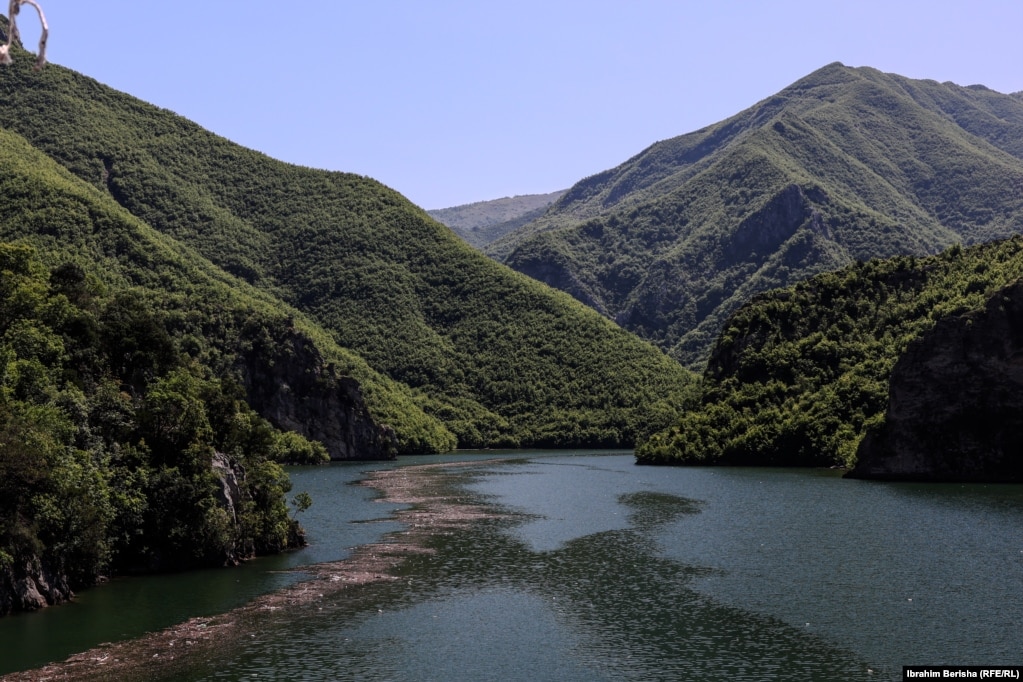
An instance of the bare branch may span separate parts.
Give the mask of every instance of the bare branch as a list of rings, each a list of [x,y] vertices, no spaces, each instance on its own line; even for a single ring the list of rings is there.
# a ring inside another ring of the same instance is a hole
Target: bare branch
[[[6,44],[0,45],[0,64],[12,64],[10,50],[12,43],[17,39],[20,43],[20,38],[17,27],[16,18],[23,4],[27,4],[35,8],[39,17],[42,29],[39,45],[39,49],[35,67],[36,70],[41,69],[46,63],[45,51],[48,38],[48,25],[41,7],[36,0],[10,0],[8,16],[8,32]]]

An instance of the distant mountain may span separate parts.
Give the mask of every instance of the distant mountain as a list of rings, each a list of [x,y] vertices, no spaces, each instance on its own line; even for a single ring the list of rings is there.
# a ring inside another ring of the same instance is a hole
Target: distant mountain
[[[670,397],[688,382],[688,375],[667,356],[569,298],[484,257],[399,194],[366,177],[294,167],[233,144],[180,117],[57,66],[34,73],[23,59],[6,69],[0,82],[0,126],[15,132],[139,220],[201,255],[216,267],[299,312],[398,391],[385,390],[355,363],[341,368],[361,381],[373,419],[394,429],[400,452],[438,451],[455,447],[531,445],[628,445],[672,412]]]
[[[578,182],[540,218],[488,246],[487,252],[518,270],[564,291],[666,350],[685,364],[700,367],[729,314],[758,292],[777,287],[860,260],[894,255],[934,253],[955,243],[972,244],[1011,235],[1023,229],[1023,100],[984,88],[916,80],[836,63],[829,65],[730,119],[698,131],[657,143],[620,166]]]
[[[547,194],[523,195],[473,203],[449,208],[429,210],[428,212],[433,218],[449,227],[470,244],[478,248],[482,248],[505,235],[542,216],[546,209],[564,194],[563,190]]]

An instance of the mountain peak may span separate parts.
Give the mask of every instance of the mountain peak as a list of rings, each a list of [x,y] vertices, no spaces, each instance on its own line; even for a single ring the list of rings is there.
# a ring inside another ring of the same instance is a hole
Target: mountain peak
[[[541,217],[488,247],[488,253],[547,283],[575,282],[573,294],[657,344],[685,363],[699,365],[730,312],[758,291],[787,284],[855,260],[898,254],[928,255],[957,242],[967,244],[1007,236],[1023,229],[1023,104],[1020,97],[1003,95],[982,86],[963,87],[887,74],[869,67],[849,67],[835,61],[734,116],[700,130],[656,143],[620,165],[580,181]],[[808,213],[792,213],[786,241],[736,258],[738,235],[774,224],[765,211],[789,186],[814,187],[818,193],[805,192]],[[814,231],[806,221],[811,212],[828,231]]]

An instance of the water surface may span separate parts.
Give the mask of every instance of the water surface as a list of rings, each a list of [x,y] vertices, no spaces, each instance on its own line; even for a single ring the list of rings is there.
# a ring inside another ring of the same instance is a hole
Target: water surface
[[[366,586],[283,616],[258,634],[175,671],[174,679],[209,680],[294,679],[318,680],[585,680],[606,679],[835,680],[900,679],[902,664],[1019,664],[1023,642],[1023,486],[887,484],[844,480],[829,471],[636,467],[629,453],[503,453],[507,460],[443,472],[445,484],[458,488],[466,501],[488,504],[505,515],[432,539],[433,554],[413,557],[398,569],[399,581]],[[0,659],[5,663],[23,647],[45,649],[77,629],[105,629],[108,640],[206,611],[223,610],[302,575],[278,571],[307,562],[342,559],[350,547],[401,529],[385,519],[394,508],[372,502],[373,491],[350,483],[379,464],[294,470],[295,490],[309,490],[316,501],[303,520],[313,544],[301,553],[248,565],[242,569],[125,581],[85,593],[77,604],[0,622]],[[82,624],[69,615],[78,610],[92,614]],[[81,649],[84,635],[64,647]]]

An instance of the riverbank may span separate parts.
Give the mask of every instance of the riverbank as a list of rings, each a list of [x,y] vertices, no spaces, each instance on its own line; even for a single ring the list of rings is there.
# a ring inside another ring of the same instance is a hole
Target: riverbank
[[[403,525],[403,530],[386,535],[382,541],[359,546],[344,560],[301,567],[293,570],[308,575],[309,579],[258,598],[244,606],[217,616],[194,618],[169,628],[134,639],[102,645],[41,668],[9,674],[0,678],[5,682],[41,682],[45,680],[148,680],[172,677],[176,668],[188,661],[215,658],[218,651],[246,638],[254,638],[276,620],[293,617],[303,609],[314,608],[317,602],[366,585],[397,580],[393,571],[411,557],[432,553],[427,541],[435,534],[457,530],[482,519],[495,517],[494,511],[468,502],[456,489],[442,483],[437,474],[452,468],[473,466],[494,460],[479,460],[470,462],[440,463],[401,467],[373,472],[359,483],[379,491],[381,502],[408,506],[395,512],[393,517]]]

